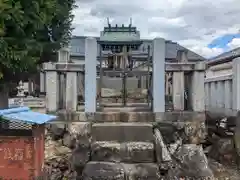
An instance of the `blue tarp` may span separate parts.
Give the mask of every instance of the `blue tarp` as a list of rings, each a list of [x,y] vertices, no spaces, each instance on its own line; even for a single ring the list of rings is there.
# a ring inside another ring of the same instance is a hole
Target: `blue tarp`
[[[0,116],[4,119],[5,119],[9,121],[22,122],[32,124],[43,124],[53,120],[57,119],[57,116],[45,114],[40,113],[31,111],[30,108],[26,107],[17,107],[19,108],[15,108],[0,110]]]

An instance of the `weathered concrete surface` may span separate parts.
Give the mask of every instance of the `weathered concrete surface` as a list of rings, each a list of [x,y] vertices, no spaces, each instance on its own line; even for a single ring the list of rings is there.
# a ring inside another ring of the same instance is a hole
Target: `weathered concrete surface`
[[[189,111],[177,112],[173,112],[155,113],[147,111],[141,110],[143,111],[131,111],[132,109],[136,104],[134,104],[131,106],[124,108],[119,107],[119,105],[115,107],[119,111],[107,111],[91,113],[80,112],[71,112],[61,111],[56,114],[60,117],[58,119],[61,121],[67,121],[72,122],[77,121],[75,122],[84,121],[89,121],[98,123],[103,122],[161,122],[165,121],[169,122],[181,121],[179,122],[192,121],[205,121],[205,112],[195,112]],[[136,110],[141,108],[141,104],[142,103],[138,104],[140,107],[135,108]]]
[[[173,112],[156,113],[155,114],[155,120],[158,122],[167,121],[171,121],[173,122],[178,121],[182,122],[187,121],[201,121],[205,120],[205,112],[201,112],[185,111],[171,111]]]
[[[87,163],[83,171],[82,178],[84,180],[125,180],[125,175],[123,166],[121,164],[108,162],[92,162],[94,161]]]
[[[150,112],[99,112],[95,114],[95,117],[94,122],[99,122],[97,123],[104,122],[154,122],[155,120],[155,118],[154,113]]]
[[[103,112],[89,113],[81,112],[74,112],[74,113],[63,111],[57,113],[59,121],[67,121],[71,122],[88,121],[99,123],[108,122],[153,122],[155,121],[155,117],[154,113],[150,112],[133,112],[125,111],[125,109],[123,109],[121,110],[116,111],[112,112],[111,111]],[[118,107],[117,109],[121,109],[121,108]],[[130,109],[132,108],[127,108]]]
[[[154,162],[154,147],[153,143],[143,142],[129,142],[121,143],[105,141],[97,141],[99,142],[94,142],[91,147],[91,159],[94,161],[98,161],[119,162],[140,163],[149,163]]]
[[[92,161],[87,164],[83,172],[83,180],[127,180],[125,179],[132,180],[160,180],[160,175],[158,171],[158,166],[155,164],[150,163],[136,164],[115,163],[107,162],[96,162]]]
[[[153,135],[152,131],[153,125],[149,123],[94,123],[92,127],[92,134],[93,140],[98,141],[116,141],[121,142],[132,141],[151,142],[153,141]]]

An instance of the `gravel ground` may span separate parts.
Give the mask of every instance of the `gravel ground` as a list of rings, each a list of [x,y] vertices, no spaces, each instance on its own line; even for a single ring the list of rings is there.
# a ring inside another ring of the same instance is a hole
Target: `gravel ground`
[[[238,170],[236,165],[229,166],[223,165],[212,159],[209,159],[209,165],[213,172],[215,176],[216,180],[240,180],[240,171]]]

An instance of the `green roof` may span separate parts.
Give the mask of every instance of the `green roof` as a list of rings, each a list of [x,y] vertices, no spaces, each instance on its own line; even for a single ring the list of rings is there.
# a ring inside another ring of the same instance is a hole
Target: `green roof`
[[[140,34],[137,30],[137,33],[131,32],[102,32],[100,37],[100,41],[137,41],[139,40],[140,42]]]

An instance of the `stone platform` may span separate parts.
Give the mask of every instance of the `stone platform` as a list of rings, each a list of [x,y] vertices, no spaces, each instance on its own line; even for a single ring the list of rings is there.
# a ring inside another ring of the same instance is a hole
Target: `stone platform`
[[[187,154],[192,151],[196,154],[199,165],[196,170],[195,174],[188,173],[184,173],[186,177],[193,177],[199,178],[198,173],[202,172],[201,176],[211,178],[212,174],[209,169],[203,170],[203,166],[208,167],[205,161],[206,158],[200,144],[205,138],[204,113],[192,113],[188,112],[182,113],[175,112],[175,113],[156,114],[149,112],[98,112],[94,114],[84,114],[80,112],[75,114],[61,114],[61,119],[51,124],[49,128],[53,138],[62,140],[63,145],[71,150],[69,157],[70,161],[70,166],[76,173],[76,179],[86,180],[91,179],[102,180],[129,179],[133,180],[138,179],[145,180],[157,180],[169,178],[175,176],[179,178],[182,177],[182,168],[189,164],[194,163],[194,157],[190,157],[181,160],[181,163],[176,160],[182,156],[180,155]],[[178,158],[174,159],[175,155]]]

